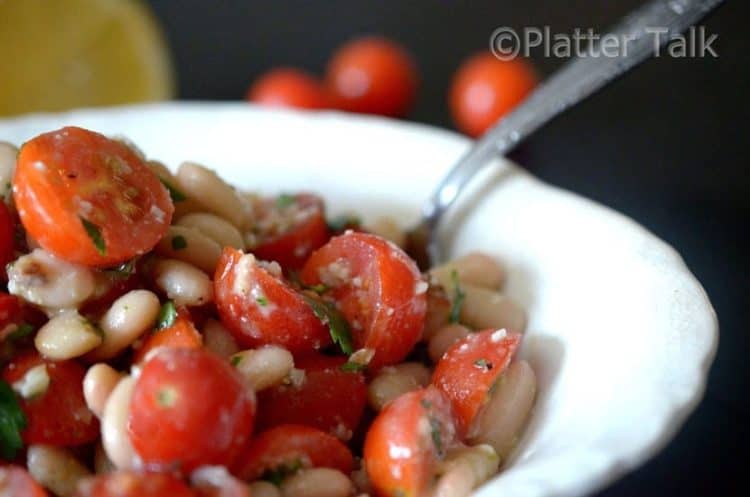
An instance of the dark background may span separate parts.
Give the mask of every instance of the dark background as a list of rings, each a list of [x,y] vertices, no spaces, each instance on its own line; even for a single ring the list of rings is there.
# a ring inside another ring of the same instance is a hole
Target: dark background
[[[747,128],[750,39],[746,28],[750,13],[750,2],[729,1],[704,23],[709,33],[718,33],[718,59],[654,59],[537,133],[514,158],[544,180],[587,196],[629,215],[677,248],[709,293],[721,323],[721,344],[710,376],[705,399],[673,442],[652,461],[599,494],[608,497],[645,495],[676,496],[748,495],[746,478],[750,452],[750,381],[747,242],[750,225],[750,182],[746,173],[748,136]],[[451,75],[463,57],[487,47],[490,33],[499,26],[551,26],[552,32],[569,33],[576,27],[603,29],[641,2],[634,0],[602,1],[588,0],[364,1],[254,1],[154,0],[150,1],[165,29],[177,63],[180,97],[188,99],[239,99],[254,77],[274,65],[295,65],[320,74],[331,51],[347,38],[367,33],[385,34],[404,43],[419,63],[423,81],[412,119],[450,128],[445,96]],[[561,62],[535,53],[534,62],[542,74],[550,74]]]

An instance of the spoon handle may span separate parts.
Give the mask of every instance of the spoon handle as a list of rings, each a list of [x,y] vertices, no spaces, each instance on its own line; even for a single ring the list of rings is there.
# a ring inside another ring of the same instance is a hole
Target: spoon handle
[[[588,97],[653,54],[658,49],[699,21],[724,0],[652,0],[629,14],[604,37],[616,37],[622,47],[627,39],[627,50],[621,48],[616,57],[586,56],[572,59],[534,91],[529,98],[487,132],[452,168],[423,206],[423,223],[434,229],[444,211],[455,201],[465,184],[494,157],[505,154],[543,125],[567,109]]]

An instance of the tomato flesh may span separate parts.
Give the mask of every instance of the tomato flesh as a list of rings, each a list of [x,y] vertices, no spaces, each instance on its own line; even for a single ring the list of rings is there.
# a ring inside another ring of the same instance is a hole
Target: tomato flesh
[[[101,474],[83,481],[79,486],[74,497],[196,497],[196,495],[183,481],[168,473],[140,473],[132,471],[118,471],[111,473]]]
[[[195,327],[188,311],[184,308],[180,308],[176,317],[172,325],[159,330],[154,330],[136,350],[132,362],[137,364],[143,361],[149,353],[160,347],[167,347],[196,349],[202,347],[203,343],[202,336]]]

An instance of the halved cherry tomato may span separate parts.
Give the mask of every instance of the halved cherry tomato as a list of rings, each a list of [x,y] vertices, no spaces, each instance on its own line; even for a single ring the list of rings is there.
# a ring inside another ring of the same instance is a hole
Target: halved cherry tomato
[[[290,107],[306,109],[322,109],[331,107],[331,98],[325,86],[315,77],[303,71],[293,68],[276,68],[260,76],[249,89],[246,95],[248,101],[265,105],[283,107]]]
[[[116,472],[101,474],[85,480],[79,484],[75,497],[196,497],[195,493],[180,479],[168,473],[158,473],[152,472],[144,473],[120,470]]]
[[[286,348],[296,357],[309,354],[328,345],[331,341],[328,330],[316,316],[310,306],[297,291],[284,281],[280,274],[274,274],[272,267],[259,262],[252,254],[244,254],[240,251],[226,247],[217,265],[214,281],[216,307],[223,323],[233,334],[238,343],[246,347],[256,347],[267,344],[277,344]]]
[[[256,435],[238,460],[235,473],[244,480],[253,480],[263,477],[269,472],[289,472],[300,468],[319,467],[335,468],[348,475],[352,471],[354,464],[353,457],[349,449],[335,437],[311,427],[289,424],[275,427]]]
[[[129,437],[134,448],[147,466],[155,468],[179,469],[187,473],[201,465],[229,465],[248,440],[252,430],[255,412],[255,398],[253,392],[245,387],[243,380],[227,362],[203,349],[166,348],[145,363],[135,386],[130,406],[128,426]]]
[[[504,61],[497,58],[490,52],[484,52],[472,56],[461,65],[455,75],[450,89],[449,98],[450,109],[456,127],[461,131],[473,137],[480,136],[497,121],[522,101],[537,85],[538,79],[530,63],[524,59],[520,58]]]
[[[404,394],[387,405],[379,414],[371,426],[366,437],[364,448],[364,463],[371,482],[378,495],[389,496],[423,497],[436,473],[436,465],[456,442],[455,423],[450,403],[441,392],[432,386]]]
[[[179,308],[177,316],[172,325],[162,329],[154,330],[136,350],[132,360],[133,364],[137,364],[143,361],[150,352],[160,347],[166,347],[196,349],[202,347],[203,343],[202,335],[195,327],[188,311],[184,308]]]
[[[317,428],[348,442],[361,419],[366,403],[367,389],[363,373],[342,370],[342,365],[346,362],[346,358],[317,355],[296,362],[295,367],[305,371],[305,377],[300,386],[288,385],[279,385],[260,392],[258,398],[259,407],[258,428],[262,430],[282,424],[300,424]]]
[[[399,117],[405,116],[414,103],[418,81],[416,66],[406,50],[393,41],[378,37],[367,37],[349,41],[336,51],[329,62],[326,77],[326,81],[334,95],[336,107],[349,111]]]
[[[14,259],[15,233],[15,227],[13,219],[5,203],[0,200],[0,278],[7,279],[5,266]]]
[[[326,284],[330,288],[329,293],[351,325],[355,347],[373,349],[375,354],[369,365],[370,369],[399,362],[407,356],[419,339],[424,325],[426,309],[426,294],[427,284],[423,282],[417,266],[400,248],[375,235],[353,232],[348,232],[340,236],[332,238],[328,243],[313,253],[301,272],[302,282],[308,285]]]
[[[286,270],[297,270],[302,266],[312,252],[324,244],[329,238],[325,215],[324,203],[319,197],[309,194],[282,195],[259,204],[260,216],[253,229],[256,240],[254,246],[249,249],[258,259],[277,262]]]
[[[3,379],[11,385],[23,379],[27,371],[37,366],[44,365],[49,379],[48,388],[37,396],[27,399],[19,398],[19,403],[27,419],[27,428],[21,433],[25,444],[46,444],[65,447],[81,445],[95,440],[99,435],[99,423],[93,413],[88,409],[83,396],[82,382],[85,374],[84,368],[73,360],[53,361],[45,359],[34,351],[25,353],[14,358],[4,369],[2,375]]]
[[[165,233],[170,223],[174,208],[167,190],[143,160],[124,144],[88,130],[74,127],[67,127],[59,130],[39,135],[21,146],[13,183],[13,195],[21,221],[28,232],[43,248],[67,261],[94,266],[110,266],[118,264],[151,250]]]
[[[26,470],[19,466],[10,465],[0,467],[0,497],[48,497],[48,493],[36,482]]]
[[[504,330],[491,329],[471,334],[452,345],[437,364],[433,373],[432,383],[450,399],[457,417],[459,432],[462,437],[468,435],[472,424],[480,410],[488,400],[490,390],[509,364],[521,340],[521,335],[516,333],[508,333]]]

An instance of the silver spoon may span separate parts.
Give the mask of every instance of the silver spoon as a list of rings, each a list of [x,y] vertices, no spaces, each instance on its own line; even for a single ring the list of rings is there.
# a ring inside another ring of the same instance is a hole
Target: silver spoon
[[[439,224],[444,214],[458,198],[462,190],[472,178],[497,156],[505,155],[539,128],[564,111],[588,97],[651,56],[655,51],[699,21],[725,0],[653,0],[628,15],[605,36],[615,36],[619,40],[628,39],[627,50],[615,57],[581,57],[572,59],[534,91],[528,99],[484,134],[452,168],[423,205],[421,222],[410,234],[410,250],[424,268],[445,262],[445,253],[438,236]]]

